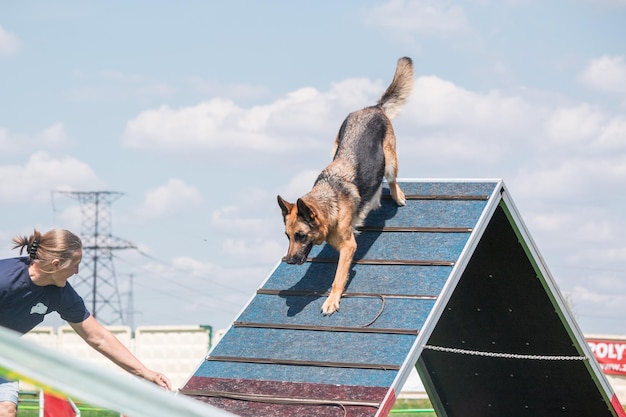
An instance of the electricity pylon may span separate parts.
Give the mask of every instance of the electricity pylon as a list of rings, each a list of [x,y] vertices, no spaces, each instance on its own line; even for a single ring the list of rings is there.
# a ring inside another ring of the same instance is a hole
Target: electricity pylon
[[[124,194],[119,192],[105,191],[76,192],[62,191],[56,192],[77,200],[81,203],[82,223],[81,237],[83,244],[83,256],[77,280],[72,283],[76,290],[84,299],[93,316],[104,324],[125,324],[113,261],[113,250],[136,248],[136,245],[129,241],[111,235],[111,203]]]

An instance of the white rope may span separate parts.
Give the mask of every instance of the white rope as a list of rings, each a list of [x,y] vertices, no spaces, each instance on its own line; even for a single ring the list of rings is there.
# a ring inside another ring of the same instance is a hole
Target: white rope
[[[476,356],[491,357],[511,359],[541,360],[544,361],[584,361],[590,359],[586,356],[563,356],[541,355],[532,355],[520,354],[504,353],[490,352],[443,347],[441,346],[425,345],[423,348],[436,351]]]

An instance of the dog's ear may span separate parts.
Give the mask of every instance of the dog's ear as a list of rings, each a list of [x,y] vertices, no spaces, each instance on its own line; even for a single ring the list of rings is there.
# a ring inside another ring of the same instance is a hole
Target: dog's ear
[[[283,217],[286,217],[291,211],[294,205],[295,204],[290,203],[285,200],[279,195],[277,197],[278,205],[280,206],[282,213]]]
[[[303,218],[304,221],[310,224],[315,223],[317,217],[315,211],[309,206],[300,198],[299,198],[296,203],[298,211],[297,215]]]

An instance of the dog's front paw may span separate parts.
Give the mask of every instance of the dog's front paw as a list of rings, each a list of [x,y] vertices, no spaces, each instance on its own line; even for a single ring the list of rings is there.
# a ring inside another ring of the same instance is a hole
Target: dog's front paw
[[[406,204],[406,199],[405,195],[402,190],[398,187],[396,187],[395,190],[392,190],[391,195],[394,201],[400,206],[405,206]]]
[[[331,315],[337,311],[339,310],[341,296],[337,296],[331,293],[327,299],[322,306],[322,313],[325,315]]]

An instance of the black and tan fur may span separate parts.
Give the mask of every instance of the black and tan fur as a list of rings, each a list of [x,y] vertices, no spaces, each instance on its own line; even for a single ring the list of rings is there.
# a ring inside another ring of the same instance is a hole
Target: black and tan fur
[[[310,192],[291,204],[278,195],[278,203],[281,208],[285,225],[285,232],[289,240],[289,246],[285,261],[290,264],[304,264],[313,245],[319,245],[325,241],[339,251],[339,260],[330,295],[322,306],[322,313],[328,315],[338,310],[356,248],[355,232],[370,211],[380,207],[383,176],[387,180],[392,197],[399,206],[405,205],[405,196],[396,182],[398,167],[395,136],[390,119],[396,116],[412,90],[413,80],[413,66],[410,58],[399,58],[393,80],[376,105],[349,114],[342,124],[335,141],[333,161],[321,172]]]

